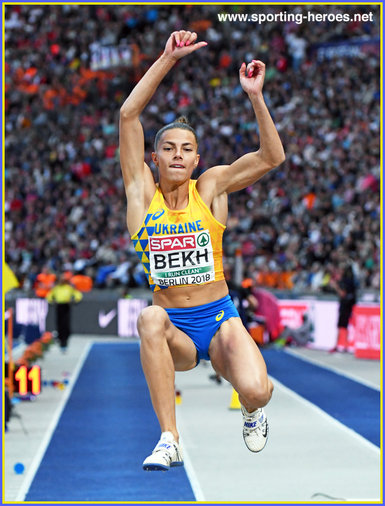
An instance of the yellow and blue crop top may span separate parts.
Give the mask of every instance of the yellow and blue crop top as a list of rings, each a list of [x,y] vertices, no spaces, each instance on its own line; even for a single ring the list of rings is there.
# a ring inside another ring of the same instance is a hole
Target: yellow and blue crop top
[[[226,227],[214,218],[210,210],[201,198],[196,188],[196,180],[190,180],[189,187],[189,201],[187,207],[181,210],[169,210],[164,201],[163,195],[158,185],[141,227],[132,237],[135,249],[142,263],[152,291],[156,291],[173,286],[190,286],[208,283],[224,279],[222,260],[222,236]]]

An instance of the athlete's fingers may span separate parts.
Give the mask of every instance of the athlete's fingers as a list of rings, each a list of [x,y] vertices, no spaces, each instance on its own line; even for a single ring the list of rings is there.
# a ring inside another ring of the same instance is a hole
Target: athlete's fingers
[[[190,50],[191,48],[191,52],[193,52],[199,49],[208,45],[208,43],[204,41],[202,41],[191,45],[190,43],[189,48]]]
[[[245,73],[246,69],[247,69],[246,64],[247,63],[243,62],[239,70],[239,74],[240,78],[243,77],[245,77]]]
[[[253,59],[252,62],[247,65],[246,73],[248,77],[252,77],[264,72],[265,68],[265,64],[262,61]]]
[[[176,50],[175,54],[180,58],[197,50],[207,45],[207,42],[203,41],[196,43],[195,42],[198,36],[196,32],[192,32],[183,30],[172,32],[172,46],[168,51],[172,51]],[[179,50],[183,49],[183,51]]]
[[[173,32],[173,38],[176,46],[179,47],[180,41],[180,39],[179,32]]]
[[[177,47],[181,47],[181,43],[183,39],[185,32],[184,30],[182,30],[174,32],[176,44]]]
[[[188,33],[184,30],[180,30],[179,32],[180,38],[180,42],[179,47],[184,47],[186,39],[186,34]]]
[[[187,40],[185,45],[187,46],[193,44],[197,38],[197,33],[195,32],[191,32],[191,34],[189,38],[189,40]]]
[[[180,47],[181,47],[185,46],[187,41],[190,39],[191,33],[190,31],[185,31],[182,38],[181,39]]]
[[[246,73],[248,77],[252,77],[254,70],[254,65],[253,63],[249,63],[247,66],[247,68]]]
[[[258,60],[252,60],[254,67],[258,72],[264,72],[265,68],[265,64],[262,61]]]

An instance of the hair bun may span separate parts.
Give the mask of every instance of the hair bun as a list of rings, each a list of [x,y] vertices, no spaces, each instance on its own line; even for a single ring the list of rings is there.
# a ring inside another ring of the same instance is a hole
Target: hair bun
[[[189,121],[188,120],[185,116],[182,116],[178,117],[175,121],[175,123],[180,123],[189,125]]]

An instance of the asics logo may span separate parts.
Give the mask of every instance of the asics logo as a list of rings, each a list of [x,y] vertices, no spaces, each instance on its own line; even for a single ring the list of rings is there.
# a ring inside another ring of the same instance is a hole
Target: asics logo
[[[220,321],[223,317],[224,315],[224,311],[222,311],[224,310],[220,311],[216,317],[216,321]]]
[[[160,218],[165,212],[165,210],[163,209],[158,210],[152,217],[152,221],[153,219],[154,221]]]

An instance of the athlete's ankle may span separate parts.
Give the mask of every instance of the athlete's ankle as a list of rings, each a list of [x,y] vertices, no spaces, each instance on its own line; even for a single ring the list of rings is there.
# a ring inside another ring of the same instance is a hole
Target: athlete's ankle
[[[246,412],[249,413],[253,413],[258,409],[260,409],[260,407],[251,407],[248,405],[247,407],[241,403],[241,404]]]
[[[170,432],[173,436],[174,440],[178,443],[179,443],[179,434],[177,430],[173,428],[162,428],[162,435],[166,433],[170,434]]]

